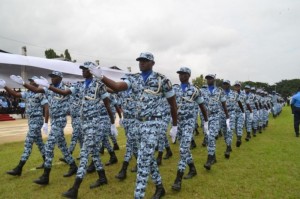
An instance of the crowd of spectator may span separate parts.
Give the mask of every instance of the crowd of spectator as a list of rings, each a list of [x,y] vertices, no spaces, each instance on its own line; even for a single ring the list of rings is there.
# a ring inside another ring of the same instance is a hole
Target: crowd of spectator
[[[25,118],[24,114],[25,110],[25,101],[21,99],[15,98],[7,93],[6,91],[0,91],[0,114],[21,114],[23,119],[24,118]],[[15,91],[20,92],[21,92],[21,89],[16,89],[14,88]]]

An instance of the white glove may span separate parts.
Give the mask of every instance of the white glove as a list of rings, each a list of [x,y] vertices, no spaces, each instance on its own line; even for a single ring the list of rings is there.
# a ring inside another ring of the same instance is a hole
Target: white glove
[[[175,143],[176,139],[177,131],[177,126],[172,126],[172,128],[170,130],[170,134],[172,141],[172,143]]]
[[[253,113],[254,112],[250,113],[250,120],[253,121]]]
[[[2,80],[1,78],[0,83],[0,88],[4,88],[6,85],[6,84],[5,80]]]
[[[119,125],[122,127],[124,127],[123,123],[123,119],[121,117],[119,120]]]
[[[47,135],[48,135],[48,123],[44,123],[42,129],[43,133]]]
[[[118,136],[118,132],[116,127],[115,124],[111,124],[111,135]]]
[[[94,67],[90,67],[89,70],[95,77],[100,79],[100,81],[103,77],[102,73],[102,69],[100,68]]]
[[[243,113],[243,118],[245,122],[246,115],[247,114]]]
[[[228,130],[230,130],[230,119],[226,119],[226,125]]]
[[[271,113],[271,109],[269,109],[268,112],[269,115]]]
[[[24,81],[22,77],[14,75],[11,75],[10,78],[15,82],[20,85],[24,85]]]
[[[34,82],[39,85],[43,87],[49,88],[50,85],[47,79],[42,76],[40,76],[40,79],[35,79]]]
[[[208,129],[208,120],[206,123],[205,121],[203,126],[204,130],[204,134],[205,132],[207,135]]]

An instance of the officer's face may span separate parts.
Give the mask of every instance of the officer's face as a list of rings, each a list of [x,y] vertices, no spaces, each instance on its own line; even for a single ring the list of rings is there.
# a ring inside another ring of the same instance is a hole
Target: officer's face
[[[51,80],[52,84],[55,84],[53,85],[60,83],[62,79],[62,78],[58,76],[51,76]]]
[[[234,87],[236,91],[240,91],[240,85],[235,85]]]
[[[82,69],[82,74],[83,78],[91,78],[92,76],[92,75],[88,69]]]
[[[247,88],[245,89],[246,93],[249,93],[250,91],[251,90]]]
[[[215,79],[211,77],[207,77],[206,79],[207,81],[208,86],[209,85],[213,85],[215,80],[213,80]]]
[[[151,70],[153,66],[155,63],[155,62],[145,59],[140,59],[139,61],[139,65],[140,71],[147,71]]]
[[[230,87],[231,86],[227,83],[223,83],[222,86],[224,90],[228,90]]]
[[[179,78],[181,83],[187,83],[189,81],[190,75],[187,73],[179,73]]]

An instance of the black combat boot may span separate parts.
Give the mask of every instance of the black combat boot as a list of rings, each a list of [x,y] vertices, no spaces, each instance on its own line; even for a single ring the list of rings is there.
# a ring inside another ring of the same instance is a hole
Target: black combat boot
[[[189,169],[189,171],[187,175],[183,177],[185,178],[183,179],[190,179],[197,175],[197,173],[194,163],[190,163],[189,165],[188,163]]]
[[[49,184],[49,177],[51,169],[52,168],[44,168],[44,172],[42,176],[38,177],[40,178],[36,180],[34,180],[34,183],[41,185],[45,185]]]
[[[170,148],[171,147],[166,147],[166,155],[162,158],[165,159],[170,159],[168,158],[172,157],[173,154]]]
[[[119,150],[119,146],[118,143],[115,143],[113,147],[114,152],[115,150]]]
[[[204,167],[208,170],[210,170],[212,165],[215,163],[216,163],[216,159],[215,154],[213,155],[208,155],[207,161],[204,165]]]
[[[162,158],[163,152],[159,151],[158,154],[156,161],[157,161],[157,165],[160,166],[162,163]]]
[[[87,169],[87,173],[92,173],[96,171],[95,166],[93,160],[88,167]]]
[[[245,140],[248,141],[251,139],[251,133],[249,132],[247,132],[247,136],[246,136]]]
[[[78,168],[77,167],[75,162],[71,163],[70,166],[69,170],[65,175],[64,173],[63,177],[69,177],[75,174],[76,174]]]
[[[6,172],[7,174],[15,176],[21,176],[22,172],[22,169],[26,162],[27,161],[20,161],[18,165],[13,169],[9,171]]]
[[[67,160],[66,162],[65,158],[59,158],[60,161],[66,163],[67,165]]]
[[[204,136],[202,144],[203,147],[206,147],[207,145],[207,138],[208,137]]]
[[[181,186],[182,178],[184,173],[178,170],[177,173],[177,175],[173,185],[172,184],[172,189],[176,191],[180,191],[181,190]]]
[[[115,176],[117,179],[122,180],[126,179],[126,175],[127,169],[129,163],[125,161],[124,161],[121,169],[119,173],[117,173],[119,174]]]
[[[43,163],[40,165],[35,168],[37,169],[43,169],[44,167],[45,160],[45,156],[43,154],[42,159],[43,157]]]
[[[253,129],[253,137],[257,137],[256,136],[257,129]]]
[[[104,148],[103,144],[100,148],[99,153],[103,155],[104,153]]]
[[[156,185],[156,190],[153,196],[152,195],[152,199],[159,199],[163,196],[165,195],[165,190],[162,184],[158,184],[160,185]]]
[[[116,156],[114,151],[113,151],[111,152],[110,153],[110,158],[109,162],[108,162],[104,165],[108,166],[114,164],[115,164],[119,161],[118,160]]]
[[[74,183],[72,187],[66,192],[63,193],[62,196],[67,198],[76,199],[77,199],[78,191],[79,188],[82,181],[82,179],[80,178],[76,178]]]
[[[99,170],[101,171],[97,171],[99,178],[96,182],[90,185],[90,189],[92,189],[108,183],[107,180],[105,173],[105,170]]]
[[[240,147],[240,146],[242,143],[241,136],[237,136],[236,147]]]
[[[225,158],[229,159],[230,157],[230,153],[232,150],[230,145],[227,145],[227,147],[225,153],[224,152]]]
[[[196,143],[195,142],[193,138],[191,141],[190,149],[193,149],[197,147]]]
[[[258,127],[259,133],[262,133],[262,127]]]

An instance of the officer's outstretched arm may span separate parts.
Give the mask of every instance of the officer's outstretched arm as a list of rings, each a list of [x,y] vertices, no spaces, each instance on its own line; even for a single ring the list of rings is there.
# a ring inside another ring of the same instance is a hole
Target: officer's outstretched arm
[[[176,99],[175,95],[169,98],[167,98],[168,102],[170,106],[171,114],[172,118],[173,126],[177,126],[177,106]]]
[[[108,78],[108,77],[103,76],[101,80],[106,86],[110,88],[114,91],[118,92],[119,91],[124,91],[128,89],[128,87],[126,83],[122,81],[118,82],[117,82],[113,80]]]
[[[58,88],[54,87],[50,85],[48,89],[54,92],[64,96],[72,94],[71,90],[70,89],[62,90]]]
[[[29,90],[36,93],[45,93],[44,89],[42,88],[33,86],[27,83],[24,83],[23,86]]]
[[[3,88],[11,95],[17,98],[21,98],[22,97],[20,92],[17,92],[6,86]]]

